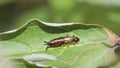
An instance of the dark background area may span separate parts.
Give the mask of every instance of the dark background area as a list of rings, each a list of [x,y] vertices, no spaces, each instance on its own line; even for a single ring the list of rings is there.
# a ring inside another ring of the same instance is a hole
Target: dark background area
[[[26,22],[31,19],[37,18],[43,21],[48,22],[62,23],[73,22],[87,23],[92,24],[100,24],[108,28],[118,35],[120,36],[120,30],[119,32],[120,22],[120,0],[0,0],[0,32],[2,32],[17,28],[24,24]]]

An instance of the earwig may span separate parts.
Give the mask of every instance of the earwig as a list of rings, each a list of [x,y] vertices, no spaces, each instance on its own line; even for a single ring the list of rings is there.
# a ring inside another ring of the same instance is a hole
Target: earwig
[[[60,47],[65,44],[77,43],[79,40],[79,38],[73,35],[74,36],[70,36],[66,35],[65,37],[61,37],[50,40],[49,42],[45,41],[44,40],[45,44],[46,45],[47,45],[46,50],[46,52],[48,48],[51,48]]]

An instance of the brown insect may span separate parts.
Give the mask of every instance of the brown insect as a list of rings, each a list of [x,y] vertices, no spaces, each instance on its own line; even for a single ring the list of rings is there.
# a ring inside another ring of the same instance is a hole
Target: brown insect
[[[73,35],[74,36],[70,36],[66,35],[65,37],[61,37],[53,39],[48,42],[45,41],[45,42],[47,46],[46,50],[46,52],[48,48],[53,48],[63,46],[65,44],[72,44],[73,43],[74,44],[78,42],[79,40],[79,38]],[[69,47],[69,46],[68,45],[68,47]]]

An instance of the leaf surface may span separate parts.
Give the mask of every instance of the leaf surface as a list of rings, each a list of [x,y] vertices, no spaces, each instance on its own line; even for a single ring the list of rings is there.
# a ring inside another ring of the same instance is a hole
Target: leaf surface
[[[47,54],[52,55],[57,57],[59,59],[56,61],[44,61],[45,63],[51,65],[49,66],[53,66],[63,68],[95,68],[99,66],[102,66],[107,65],[111,63],[116,60],[117,57],[113,49],[112,49],[109,47],[114,45],[114,44],[110,39],[108,35],[103,29],[104,27],[98,25],[94,25],[90,24],[91,25],[86,24],[74,23],[67,23],[59,24],[43,22],[36,19],[28,21],[25,25],[24,25],[17,29],[11,31],[5,32],[0,34],[1,41],[0,42],[1,51],[0,52],[5,53],[3,54],[11,57],[15,59],[17,58],[22,59],[23,56],[37,53],[42,54]],[[49,48],[47,52],[45,52],[45,48],[48,46],[43,44],[45,44],[44,41],[49,41],[55,38],[66,36],[67,35],[71,36],[74,35],[80,39],[80,41],[74,45],[70,44],[63,47],[51,48]],[[117,37],[115,34],[113,35],[116,37]],[[66,47],[69,46],[71,47]]]

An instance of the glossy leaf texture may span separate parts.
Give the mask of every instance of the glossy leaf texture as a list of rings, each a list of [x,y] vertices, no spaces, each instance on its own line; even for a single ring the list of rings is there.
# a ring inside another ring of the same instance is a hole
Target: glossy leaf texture
[[[115,44],[110,40],[110,39],[108,35],[104,30],[105,27],[97,25],[91,24],[70,23],[60,23],[62,24],[50,23],[44,22],[37,19],[34,19],[29,21],[26,24],[17,29],[6,32],[0,34],[1,41],[0,42],[0,51],[3,55],[11,57],[13,59],[19,59],[24,60],[23,57],[27,55],[36,54],[42,54],[51,55],[57,58],[57,61],[51,61],[53,60],[47,61],[45,60],[41,62],[43,62],[48,65],[52,67],[65,68],[94,68],[108,66],[112,64],[116,61],[118,56],[116,54],[114,50],[115,49],[109,48]],[[74,35],[80,39],[80,41],[74,45],[73,44],[69,44],[70,47],[67,47],[66,43],[64,47],[49,48],[46,53],[44,49],[48,46],[43,44],[45,44],[44,41],[49,41],[55,38],[66,36],[67,35],[71,36]],[[117,37],[118,36],[111,32],[109,32],[115,36],[113,37]],[[36,59],[35,58],[31,58],[32,61],[31,62],[35,60],[36,61]],[[30,65],[33,65],[29,63],[27,63]],[[37,61],[38,63],[39,61],[39,60]],[[27,66],[25,67],[27,68]],[[49,56],[48,57],[49,59]]]

